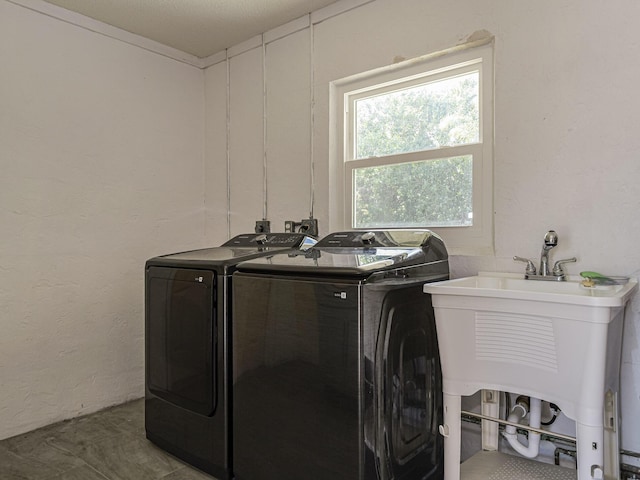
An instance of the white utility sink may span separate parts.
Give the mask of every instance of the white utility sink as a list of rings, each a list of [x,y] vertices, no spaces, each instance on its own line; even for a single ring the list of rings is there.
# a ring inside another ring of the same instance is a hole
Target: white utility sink
[[[470,395],[482,389],[516,392],[558,404],[566,416],[576,421],[576,437],[578,453],[578,480],[597,478],[605,463],[604,440],[605,394],[617,401],[624,307],[637,288],[637,282],[634,278],[624,285],[585,287],[577,277],[564,282],[525,280],[521,274],[482,273],[477,276],[426,284],[423,291],[432,295],[442,365],[445,408],[445,424],[442,429],[448,437],[445,441],[445,479],[449,480],[459,478],[459,431],[460,396]],[[607,428],[617,430],[617,415],[614,404],[607,420]],[[615,445],[610,451],[617,452],[617,431],[607,433]],[[617,463],[617,458],[607,458],[608,463]]]
[[[605,307],[623,306],[638,286],[635,278],[622,285],[598,285],[591,287],[582,286],[582,277],[571,277],[566,281],[551,281],[525,280],[522,275],[506,273],[489,273],[481,272],[476,276],[457,279],[428,285],[436,286],[436,293],[446,293],[452,295],[470,295],[474,296],[515,299]]]

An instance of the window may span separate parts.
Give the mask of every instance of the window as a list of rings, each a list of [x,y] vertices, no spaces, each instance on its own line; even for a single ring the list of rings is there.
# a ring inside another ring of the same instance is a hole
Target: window
[[[492,45],[487,45],[432,55],[336,82],[332,86],[333,106],[336,122],[334,172],[334,185],[342,192],[331,211],[341,219],[343,228],[365,229],[380,228],[429,228],[442,236],[451,251],[461,253],[490,253],[493,248],[492,164],[493,112],[493,72]]]

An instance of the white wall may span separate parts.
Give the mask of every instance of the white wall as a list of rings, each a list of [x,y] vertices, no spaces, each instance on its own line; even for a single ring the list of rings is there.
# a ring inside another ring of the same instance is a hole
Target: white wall
[[[315,24],[313,28],[313,53],[308,49],[309,28],[267,44],[264,59],[261,46],[231,58],[230,156],[231,160],[231,231],[248,231],[261,215],[259,194],[248,189],[260,189],[263,181],[262,72],[264,60],[267,90],[267,182],[269,218],[274,229],[281,229],[283,220],[306,217],[310,191],[302,180],[309,173],[309,98],[303,93],[312,76],[308,61],[313,61],[314,107],[315,216],[320,220],[321,235],[328,233],[332,220],[329,216],[330,186],[330,155],[329,82],[394,62],[399,58],[410,58],[446,49],[464,41],[475,32],[485,30],[495,36],[495,256],[451,258],[455,277],[486,270],[522,271],[522,265],[512,262],[512,255],[538,257],[544,232],[553,227],[560,235],[560,244],[553,253],[553,259],[577,256],[580,262],[567,268],[572,275],[587,269],[612,274],[639,275],[640,252],[635,243],[640,234],[640,162],[636,159],[640,146],[640,101],[635,89],[640,73],[640,44],[634,22],[640,15],[640,3],[634,0],[617,0],[613,3],[600,0],[545,0],[529,4],[496,0],[377,0]],[[640,301],[635,300],[626,323],[622,375],[623,448],[640,452]],[[208,110],[218,112],[227,106],[221,82],[207,82]],[[208,144],[207,159],[218,166],[225,144]],[[211,72],[227,68],[221,64],[211,67]],[[346,0],[341,5],[355,4]]]
[[[144,261],[151,256],[204,245],[204,75],[201,70],[0,0],[0,328],[0,438],[144,395]]]
[[[309,216],[311,190],[310,131],[311,105],[309,44],[310,38],[307,29],[292,34],[265,46],[265,57],[269,60],[263,64],[263,48],[261,44],[253,48],[242,46],[225,62],[218,63],[205,71],[206,82],[207,134],[211,139],[207,144],[207,194],[213,198],[207,202],[207,231],[215,236],[227,222],[225,207],[229,205],[229,235],[254,231],[255,220],[260,220],[265,216],[272,221],[272,231],[283,231],[285,220],[300,220]],[[264,115],[268,118],[265,129]],[[227,187],[230,193],[227,200]]]
[[[205,204],[206,208],[205,223],[206,238],[211,240],[213,245],[218,245],[228,239],[229,228],[228,221],[228,201],[229,187],[228,183],[229,171],[227,145],[228,130],[227,121],[227,65],[225,61],[209,68],[205,72],[205,136],[206,140],[205,183]]]

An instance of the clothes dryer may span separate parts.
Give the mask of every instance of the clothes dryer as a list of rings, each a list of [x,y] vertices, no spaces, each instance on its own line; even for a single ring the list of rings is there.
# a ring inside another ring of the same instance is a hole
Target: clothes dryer
[[[440,237],[424,229],[362,232],[337,232],[324,238],[306,252],[281,253],[240,263],[234,276],[232,344],[233,348],[233,455],[236,480],[391,480],[441,479],[443,474],[443,443],[437,427],[442,423],[442,382],[433,309],[422,288],[425,283],[449,278],[448,254]]]
[[[272,254],[277,251],[290,251],[311,246],[316,241],[302,234],[269,233],[239,235],[217,247],[155,257],[146,262],[145,315],[145,347],[146,369],[145,428],[147,438],[170,453],[222,480],[232,477],[231,454],[231,422],[229,324],[231,317],[230,307],[233,272],[240,261]]]

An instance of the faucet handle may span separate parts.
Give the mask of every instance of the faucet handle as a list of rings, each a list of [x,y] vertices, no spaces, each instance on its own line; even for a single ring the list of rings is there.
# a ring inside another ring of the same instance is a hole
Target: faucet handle
[[[527,264],[525,272],[526,275],[536,275],[536,268],[531,260],[522,257],[516,256],[514,256],[512,260],[517,261],[523,262]]]
[[[572,257],[572,258],[560,260],[556,261],[553,268],[553,275],[558,276],[564,275],[564,271],[562,265],[566,263],[573,263],[577,261],[576,257]]]

